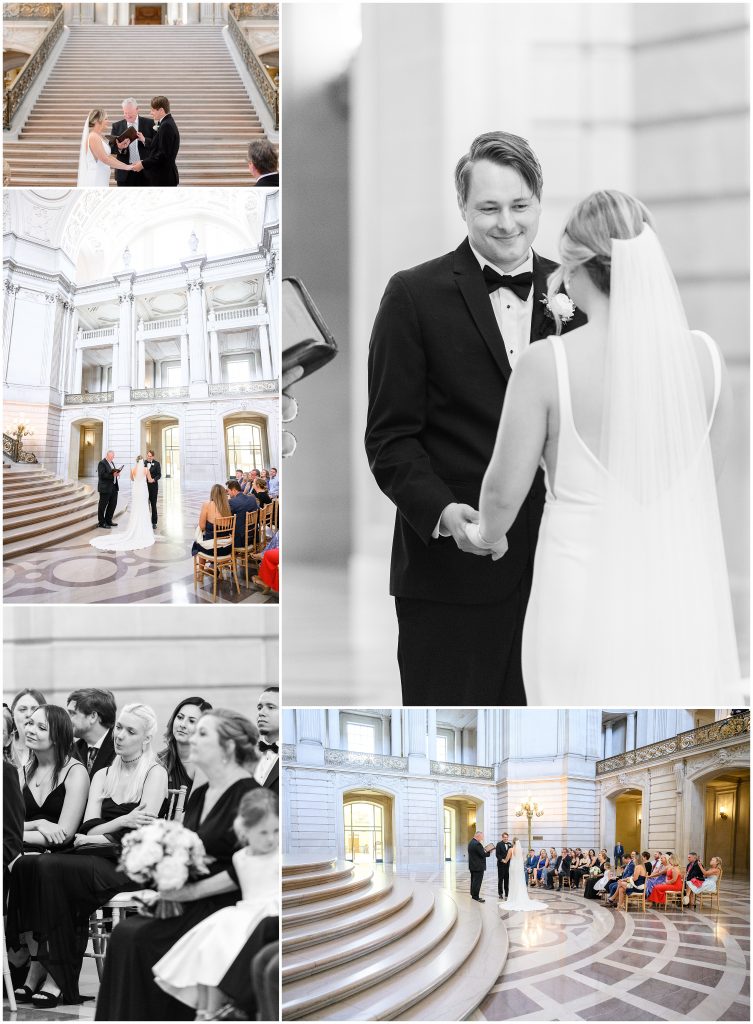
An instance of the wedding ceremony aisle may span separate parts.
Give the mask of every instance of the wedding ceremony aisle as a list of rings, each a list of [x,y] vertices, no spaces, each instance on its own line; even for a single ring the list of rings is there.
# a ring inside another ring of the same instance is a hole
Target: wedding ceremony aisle
[[[159,483],[157,540],[152,547],[124,553],[97,551],[88,543],[102,532],[96,529],[96,502],[91,516],[89,531],[62,541],[50,548],[4,559],[4,600],[8,603],[119,604],[141,603],[182,605],[212,603],[211,583],[206,582],[194,591],[191,545],[201,506],[207,497],[206,488],[181,486],[168,479]],[[278,599],[246,584],[239,574],[240,594],[228,578],[218,584],[217,602],[229,604],[274,604]],[[122,497],[115,518],[122,530],[127,520],[127,501]]]

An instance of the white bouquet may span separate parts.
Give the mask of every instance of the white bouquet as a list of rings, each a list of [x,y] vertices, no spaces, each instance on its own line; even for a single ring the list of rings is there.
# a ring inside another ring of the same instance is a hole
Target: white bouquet
[[[122,840],[122,851],[119,866],[133,881],[151,885],[158,895],[154,912],[145,909],[150,901],[143,899],[144,913],[152,913],[158,917],[177,916],[183,912],[180,902],[161,898],[161,894],[181,889],[188,881],[209,873],[206,861],[206,853],[199,835],[177,822],[160,819],[156,819],[149,824],[127,833]]]

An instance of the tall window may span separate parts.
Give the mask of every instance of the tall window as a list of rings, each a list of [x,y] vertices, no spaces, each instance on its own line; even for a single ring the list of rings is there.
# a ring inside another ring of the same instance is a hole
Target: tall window
[[[179,448],[179,427],[176,425],[168,427],[163,430],[163,456],[165,477],[175,479],[179,476],[180,469]]]
[[[438,761],[448,761],[448,744],[447,737],[438,734],[436,738],[436,753]]]
[[[356,862],[384,863],[384,816],[383,809],[379,804],[363,801],[344,804],[345,855],[345,859]]]
[[[346,743],[348,751],[371,754],[375,753],[375,730],[373,726],[350,722],[346,723]]]
[[[162,374],[162,386],[172,388],[181,386],[181,368],[180,363],[171,363],[163,365]]]
[[[227,426],[226,434],[228,475],[233,475],[237,469],[248,471],[254,468],[264,468],[267,464],[263,432],[261,425],[250,423],[238,423]]]
[[[453,849],[454,845],[453,838],[453,812],[451,808],[445,807],[444,810],[444,861],[449,862],[454,861],[454,856]]]

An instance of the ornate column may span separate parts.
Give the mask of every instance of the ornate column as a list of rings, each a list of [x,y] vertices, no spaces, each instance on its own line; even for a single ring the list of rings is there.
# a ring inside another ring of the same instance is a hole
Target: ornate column
[[[272,362],[272,358],[270,344],[270,330],[268,326],[269,318],[267,318],[267,323],[260,324],[258,328],[260,344],[260,352],[262,367],[262,375],[264,380],[270,380],[275,379],[276,375]],[[262,303],[259,308],[260,313],[265,310]]]
[[[65,393],[67,376],[70,354],[71,327],[74,315],[74,306],[69,301],[62,301],[63,315],[63,322],[61,330],[60,343],[60,356],[58,370],[58,377],[57,386],[62,400]]]
[[[117,383],[113,380],[114,402],[123,404],[130,402],[130,392],[133,384],[132,375],[133,304],[134,298],[132,287],[135,275],[130,272],[114,275],[119,285],[120,318],[119,322],[117,351],[113,353],[113,375],[115,379],[117,367]]]
[[[477,711],[477,750],[476,765],[485,766],[487,762],[486,759],[487,750],[486,745],[486,709],[480,708]]]
[[[16,297],[20,289],[20,285],[13,283],[7,277],[4,282],[5,294],[4,321],[3,328],[4,360],[4,380],[7,380],[9,361],[10,355]]]
[[[204,312],[202,295],[204,283],[201,277],[202,268],[207,258],[202,256],[182,261],[186,274],[187,311],[188,319],[188,340],[190,372],[189,377],[189,394],[191,398],[208,398],[208,390],[206,322]]]
[[[210,310],[207,317],[207,326],[209,337],[211,383],[216,384],[222,383],[221,369],[216,321],[214,310]]]
[[[146,386],[145,348],[144,327],[143,319],[139,319],[136,333],[137,349],[137,361],[136,384],[136,389],[144,389]]]
[[[297,732],[298,736],[296,757],[298,761],[305,764],[324,765],[324,746],[322,740],[325,724],[323,720],[325,711],[319,709],[299,708],[296,712]]]
[[[604,750],[604,758],[606,759],[612,756],[613,748],[613,726],[611,721],[605,725]]]
[[[406,747],[409,764],[409,772],[413,774],[429,774],[429,760],[427,756],[427,714],[426,709],[416,709],[410,708],[405,710]]]
[[[340,723],[339,721],[340,713],[338,708],[329,708],[326,713],[327,717],[328,745],[330,749],[341,749],[340,728]]]
[[[181,387],[189,387],[190,379],[189,351],[188,340],[188,322],[187,318],[184,314],[181,318],[180,352],[181,372]],[[161,376],[160,378],[160,387],[161,385]]]
[[[277,251],[273,249],[266,254],[266,271],[265,275],[266,291],[270,316],[268,321],[269,325],[268,346],[271,365],[271,373],[269,379],[276,379],[280,374],[279,354],[280,350],[280,339],[278,335],[278,327],[280,320],[279,285],[276,274]]]
[[[74,362],[73,375],[71,383],[71,392],[75,394],[82,394],[82,388],[83,351],[81,337],[82,332],[80,328],[77,333],[77,340],[74,352]]]
[[[401,713],[400,709],[392,709],[390,723],[391,745],[391,754],[398,757],[402,756],[402,744]]]
[[[625,751],[635,750],[635,732],[636,712],[631,712],[627,714],[626,721],[626,736]]]
[[[427,724],[428,744],[428,754],[429,760],[437,760],[437,755],[436,751],[437,743],[437,732],[436,709],[432,707],[427,709],[427,714],[428,720]]]

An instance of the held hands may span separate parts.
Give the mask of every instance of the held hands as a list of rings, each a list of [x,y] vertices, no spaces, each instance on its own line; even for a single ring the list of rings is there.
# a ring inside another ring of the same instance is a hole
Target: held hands
[[[477,523],[479,518],[479,512],[467,504],[453,503],[446,507],[442,514],[439,525],[440,536],[451,536],[461,551],[484,557],[491,552],[482,544],[472,538],[466,527]]]
[[[143,165],[140,161],[129,166],[132,170],[136,172],[141,172],[143,169]]]
[[[505,535],[493,544],[490,544],[481,537],[480,530],[477,521],[466,524],[465,529],[466,536],[470,542],[484,549],[482,553],[488,554],[492,554],[492,560],[496,561],[502,558],[506,553],[508,549],[508,543]]]

